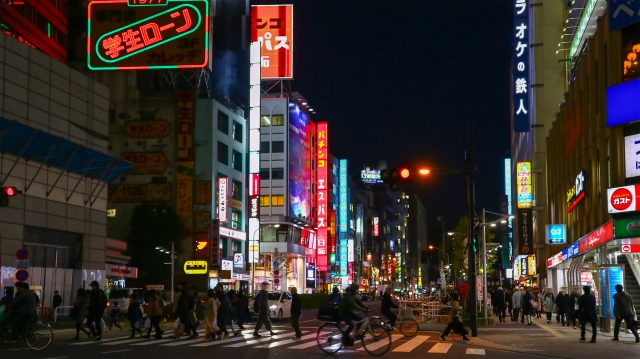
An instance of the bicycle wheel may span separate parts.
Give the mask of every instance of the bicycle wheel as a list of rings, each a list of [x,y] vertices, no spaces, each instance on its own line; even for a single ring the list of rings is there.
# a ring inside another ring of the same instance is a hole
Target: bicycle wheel
[[[7,326],[5,325],[0,325],[0,349],[6,349],[10,347],[11,345],[11,333]]]
[[[404,319],[400,324],[400,332],[406,337],[413,337],[417,335],[419,328],[419,326],[416,320],[412,319]]]
[[[319,348],[326,353],[331,354],[335,353],[342,348],[342,332],[338,324],[329,322],[330,323],[326,323],[319,327],[317,334],[317,343]]]
[[[29,329],[26,338],[27,345],[34,350],[42,350],[46,348],[51,344],[53,336],[52,330],[50,326],[46,324],[41,322],[37,322],[29,327]]]
[[[371,355],[376,356],[380,356],[386,353],[390,349],[391,345],[391,337],[390,333],[381,326],[376,324],[374,324],[364,331],[361,341],[364,349]]]

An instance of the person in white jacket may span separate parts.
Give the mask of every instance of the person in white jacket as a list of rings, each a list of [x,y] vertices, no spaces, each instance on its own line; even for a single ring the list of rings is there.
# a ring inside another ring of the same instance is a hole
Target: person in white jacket
[[[216,334],[221,335],[221,339],[225,339],[225,335],[216,324],[218,308],[220,304],[213,289],[209,289],[207,292],[208,300],[201,306],[204,308],[205,324],[205,337],[199,341],[207,341],[214,340]]]
[[[522,312],[522,300],[525,292],[523,287],[519,287],[519,289],[517,288],[514,292],[512,298],[512,305],[514,312],[514,317],[513,321],[517,322],[519,320],[521,312]],[[522,317],[522,323],[524,323],[524,317]]]

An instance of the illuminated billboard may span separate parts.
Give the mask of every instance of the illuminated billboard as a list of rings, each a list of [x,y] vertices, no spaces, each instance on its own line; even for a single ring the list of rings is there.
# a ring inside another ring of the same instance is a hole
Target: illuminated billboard
[[[293,5],[253,5],[251,13],[252,22],[251,29],[251,41],[260,43],[261,79],[288,79],[293,78]]]
[[[210,21],[208,0],[164,0],[160,1],[106,0],[93,0],[88,6],[87,65],[92,70],[136,70],[155,69],[200,68],[207,66],[209,62],[209,33]]]
[[[329,204],[328,199],[328,167],[329,163],[328,159],[329,155],[328,148],[328,127],[326,122],[320,122],[317,126],[317,137],[316,141],[317,151],[317,238],[317,269],[324,272],[328,269],[327,254],[327,233],[328,211]]]
[[[289,161],[289,191],[290,215],[293,217],[311,219],[311,177],[310,170],[311,166],[310,133],[309,120],[306,113],[295,103],[289,103],[289,139],[288,143]]]
[[[531,162],[517,162],[516,166],[517,184],[517,202],[518,208],[532,208],[533,204],[532,193],[532,185]]]
[[[347,181],[347,159],[343,159],[339,161],[339,207],[340,211],[339,228],[340,233],[346,233],[348,225],[348,218]]]
[[[383,180],[381,178],[381,171],[379,170],[361,170],[361,179],[363,183],[368,184],[384,184]]]

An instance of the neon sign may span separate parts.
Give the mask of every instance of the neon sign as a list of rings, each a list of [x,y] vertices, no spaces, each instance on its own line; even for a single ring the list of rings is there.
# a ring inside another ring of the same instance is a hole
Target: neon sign
[[[209,63],[209,5],[207,0],[97,0],[89,3],[88,26],[88,67],[93,70],[121,70],[183,68],[203,68]]]

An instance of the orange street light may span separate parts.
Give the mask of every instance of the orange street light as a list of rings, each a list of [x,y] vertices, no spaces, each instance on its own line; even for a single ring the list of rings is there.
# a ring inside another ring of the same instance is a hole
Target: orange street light
[[[428,169],[420,169],[419,172],[420,174],[425,175],[429,174],[430,172],[430,170]]]

